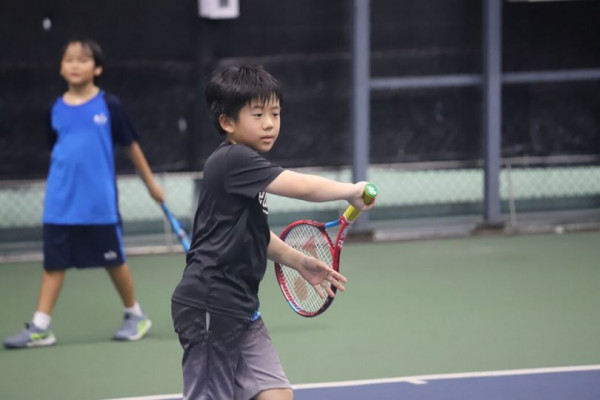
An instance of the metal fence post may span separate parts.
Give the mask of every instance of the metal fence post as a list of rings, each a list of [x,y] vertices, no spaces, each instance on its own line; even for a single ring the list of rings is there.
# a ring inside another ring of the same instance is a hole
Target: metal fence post
[[[352,56],[352,121],[353,153],[352,178],[354,182],[368,180],[367,173],[369,164],[370,142],[370,25],[370,0],[354,0],[353,5]],[[366,212],[355,222],[354,232],[369,231],[369,216]]]
[[[502,26],[502,0],[485,0],[483,4],[483,78],[482,119],[485,166],[484,175],[484,218],[483,227],[491,228],[503,226],[500,203],[499,188],[500,160],[501,130],[502,110],[501,106],[502,96],[502,78],[501,63],[502,45],[501,40]]]

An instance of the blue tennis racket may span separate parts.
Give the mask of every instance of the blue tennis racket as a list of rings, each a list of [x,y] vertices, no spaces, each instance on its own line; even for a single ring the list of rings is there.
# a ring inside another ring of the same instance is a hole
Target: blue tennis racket
[[[190,248],[190,243],[191,243],[189,234],[184,230],[181,224],[174,215],[169,208],[165,203],[161,203],[161,207],[165,215],[169,221],[173,234],[174,232],[186,253]]]

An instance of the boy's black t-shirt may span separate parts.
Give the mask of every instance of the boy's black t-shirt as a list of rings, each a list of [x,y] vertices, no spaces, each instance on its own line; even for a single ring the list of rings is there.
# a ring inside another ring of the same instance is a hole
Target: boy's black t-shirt
[[[267,260],[266,255],[270,237],[270,231],[267,219],[268,211],[264,189],[284,170],[267,160],[254,150],[242,144],[231,144],[223,142],[207,160],[196,213],[191,248],[187,256],[187,264],[182,279],[176,288],[172,298],[174,302],[220,314],[238,318],[251,319],[259,307],[258,294],[259,284],[265,273]]]

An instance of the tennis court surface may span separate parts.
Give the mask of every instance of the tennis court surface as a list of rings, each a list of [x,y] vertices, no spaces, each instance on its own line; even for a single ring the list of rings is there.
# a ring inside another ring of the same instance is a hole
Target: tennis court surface
[[[600,320],[598,310],[600,291],[600,232],[554,235],[502,236],[392,243],[346,244],[342,256],[342,270],[349,279],[348,291],[340,295],[326,313],[314,319],[303,319],[292,312],[284,301],[270,269],[261,287],[262,313],[295,390],[295,399],[308,399],[600,399]],[[58,339],[56,347],[15,351],[0,350],[0,398],[11,399],[176,399],[181,391],[180,362],[181,352],[169,318],[169,297],[180,276],[184,264],[183,254],[130,257],[139,297],[155,323],[148,337],[137,343],[116,343],[109,339],[121,320],[121,306],[104,271],[71,271],[55,312],[53,329]],[[35,307],[41,267],[38,263],[0,264],[1,319],[0,335],[4,337],[20,329]]]

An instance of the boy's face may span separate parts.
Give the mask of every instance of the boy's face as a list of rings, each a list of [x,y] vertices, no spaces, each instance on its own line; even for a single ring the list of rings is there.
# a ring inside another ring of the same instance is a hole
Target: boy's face
[[[94,60],[92,52],[89,48],[84,46],[79,42],[74,42],[69,44],[64,53],[61,62],[60,75],[66,80],[69,85],[74,85],[78,86],[93,83],[95,77],[100,75],[102,72],[102,67],[97,67]]]
[[[227,140],[232,143],[239,143],[244,144],[252,148],[258,152],[268,152],[273,146],[279,134],[280,128],[280,115],[281,109],[279,101],[275,98],[263,102],[257,100],[253,100],[242,108],[238,115],[237,121],[223,114],[220,119],[221,126],[227,133]]]

